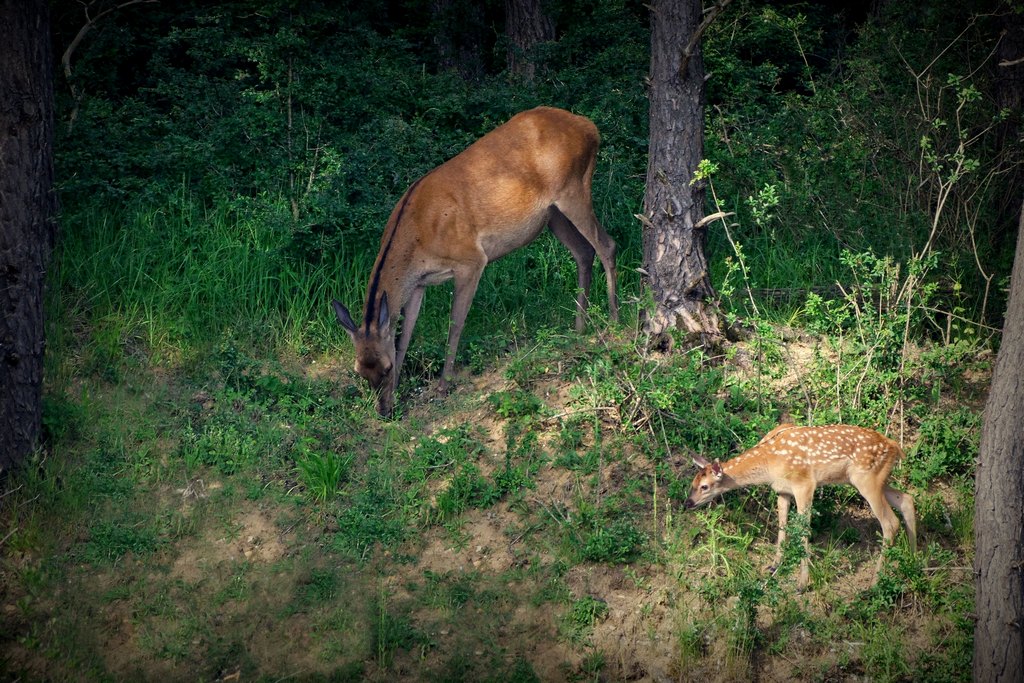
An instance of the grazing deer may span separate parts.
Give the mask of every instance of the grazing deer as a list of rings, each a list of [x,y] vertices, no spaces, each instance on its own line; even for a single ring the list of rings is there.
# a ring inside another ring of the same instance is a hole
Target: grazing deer
[[[606,275],[611,320],[617,320],[615,244],[596,219],[591,202],[591,184],[599,142],[598,130],[590,120],[559,109],[541,107],[518,114],[412,184],[394,208],[384,230],[381,245],[368,285],[362,325],[357,325],[343,304],[332,301],[338,320],[351,337],[356,351],[355,369],[378,393],[377,411],[384,416],[391,416],[399,374],[427,287],[454,278],[454,293],[446,357],[438,389],[443,395],[448,389],[460,336],[485,265],[535,240],[546,224],[571,253],[578,268],[578,288],[575,326],[578,333],[584,326],[595,253],[600,259]],[[395,329],[399,310],[404,318],[396,348]]]
[[[874,431],[855,426],[843,425],[803,427],[783,423],[769,432],[757,445],[725,463],[711,462],[698,455],[693,460],[700,469],[691,486],[691,492],[683,506],[688,509],[701,505],[730,490],[760,484],[769,484],[778,494],[779,527],[774,566],[778,567],[781,562],[785,531],[791,500],[795,500],[798,512],[810,516],[812,500],[816,487],[825,484],[852,484],[869,504],[882,529],[884,547],[891,543],[899,528],[899,523],[890,506],[898,508],[905,522],[911,551],[916,553],[916,520],[913,497],[889,486],[887,482],[892,468],[903,453],[895,442]],[[797,587],[802,590],[807,586],[809,577],[809,544],[805,536],[805,556],[801,563]],[[876,578],[882,562],[880,555],[876,569]]]

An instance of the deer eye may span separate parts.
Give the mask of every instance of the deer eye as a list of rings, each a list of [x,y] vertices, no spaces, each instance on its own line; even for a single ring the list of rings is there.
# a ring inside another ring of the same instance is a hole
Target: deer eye
[[[709,485],[705,483],[700,486],[700,490],[702,491],[706,491],[709,490]]]

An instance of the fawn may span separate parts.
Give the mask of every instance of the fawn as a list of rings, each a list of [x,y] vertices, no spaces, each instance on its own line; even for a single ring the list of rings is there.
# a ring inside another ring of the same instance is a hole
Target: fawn
[[[780,565],[790,503],[795,500],[798,512],[810,516],[815,487],[825,484],[852,484],[869,504],[882,529],[884,547],[891,543],[899,528],[899,523],[890,506],[898,508],[904,520],[911,552],[916,552],[916,522],[913,496],[893,488],[887,483],[891,470],[903,452],[895,442],[872,430],[848,425],[802,427],[782,423],[765,435],[757,445],[725,463],[710,462],[699,454],[692,459],[702,469],[696,476],[684,505],[687,510],[701,505],[730,490],[760,484],[769,484],[778,494],[779,527],[774,566]],[[800,591],[807,587],[809,576],[809,543],[805,536],[805,555],[801,563],[798,584]],[[883,561],[880,554],[875,579]]]

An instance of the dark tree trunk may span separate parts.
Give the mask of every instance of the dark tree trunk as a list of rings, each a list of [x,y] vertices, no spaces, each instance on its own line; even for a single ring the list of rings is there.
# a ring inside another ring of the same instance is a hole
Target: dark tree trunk
[[[697,226],[704,214],[704,182],[690,184],[703,155],[704,69],[698,31],[701,19],[701,0],[655,0],[651,10],[650,127],[649,159],[646,180],[644,233],[643,238],[644,265],[656,308],[645,322],[648,331],[656,337],[673,328],[715,340],[721,336],[719,320],[713,301],[715,294],[709,278],[705,252],[707,231]]]
[[[6,471],[26,457],[37,444],[41,428],[41,402],[44,347],[43,298],[45,271],[55,236],[52,151],[53,147],[53,83],[48,0],[0,0],[0,470]]]
[[[542,43],[555,40],[555,29],[553,21],[544,13],[541,0],[505,0],[506,33],[509,43],[507,51],[507,61],[509,71],[524,78],[528,81],[532,81],[535,74],[535,64],[532,53],[535,47]]]
[[[975,581],[976,585],[973,678],[977,683],[1016,682],[1024,680],[1024,641],[1022,635],[1024,612],[1024,428],[1024,269],[1024,216],[1020,217],[1010,296],[1001,343],[985,413],[976,478],[975,524]]]
[[[431,0],[431,9],[435,31],[434,41],[438,52],[439,67],[444,70],[452,70],[458,72],[464,79],[472,81],[480,79],[485,71],[483,59],[484,45],[483,32],[485,28],[482,4],[474,2],[466,2],[458,0]]]
[[[1015,137],[1019,130],[1022,105],[1024,101],[1024,15],[1009,11],[1002,16],[1002,32],[997,48],[996,56],[995,93],[996,105],[1001,109],[1010,109],[1011,116],[999,129],[1001,146],[1008,142],[1007,137]]]
[[[1024,15],[1010,10],[1002,15],[1002,32],[997,48],[995,74],[995,96],[997,108],[1009,111],[1009,116],[999,124],[997,131],[997,146],[1003,157],[1003,166],[1009,171],[1004,173],[1001,182],[1005,190],[997,207],[997,219],[992,240],[994,249],[998,253],[1012,248],[1017,219],[1022,207],[1022,196],[1017,190],[1024,184],[1024,165],[1021,158],[1022,151],[1020,137],[1024,100]]]

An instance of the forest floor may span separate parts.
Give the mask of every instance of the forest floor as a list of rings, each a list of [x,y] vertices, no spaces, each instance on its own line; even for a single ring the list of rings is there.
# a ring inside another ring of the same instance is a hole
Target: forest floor
[[[424,387],[403,394],[406,413],[400,421],[384,422],[330,424],[318,443],[334,443],[350,460],[339,490],[315,501],[296,466],[265,458],[247,467],[238,452],[273,452],[305,424],[294,414],[144,363],[111,381],[79,378],[72,390],[97,422],[83,425],[69,452],[78,463],[49,469],[40,462],[38,480],[21,485],[38,492],[6,507],[0,599],[0,671],[10,680],[747,681],[964,680],[969,677],[972,499],[966,481],[936,481],[925,490],[909,487],[918,498],[921,553],[912,557],[902,541],[889,553],[880,584],[874,586],[879,527],[864,503],[848,486],[823,503],[830,527],[815,524],[813,586],[798,595],[792,575],[773,577],[768,571],[775,533],[774,505],[768,492],[734,493],[727,504],[684,513],[680,494],[694,472],[687,452],[674,452],[667,463],[650,445],[656,431],[623,426],[624,404],[581,406],[576,388],[592,380],[553,367],[530,386],[534,409],[508,407],[522,396],[510,370],[515,358],[474,374],[464,371],[453,395],[439,401]],[[351,393],[347,359],[283,358],[257,372],[287,385],[330,386],[329,395]],[[815,356],[814,341],[792,340],[781,349],[790,364],[773,383],[784,394]],[[526,473],[520,485],[487,499],[478,482],[500,481],[511,472]],[[197,436],[178,432],[184,424],[219,428],[198,458]],[[210,458],[217,443],[239,459],[236,468]],[[249,440],[241,424],[280,422]],[[567,435],[566,420],[582,415],[589,429]],[[988,382],[981,372],[973,378],[975,404]],[[444,507],[459,486],[466,487],[461,507]],[[511,458],[530,460],[528,470],[510,470]],[[737,360],[728,372],[746,372]]]

